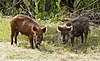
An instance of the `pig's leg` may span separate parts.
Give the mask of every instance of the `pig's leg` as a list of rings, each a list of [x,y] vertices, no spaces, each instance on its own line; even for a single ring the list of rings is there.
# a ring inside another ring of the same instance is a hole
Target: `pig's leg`
[[[13,40],[15,32],[16,31],[11,30],[11,46],[13,44]]]
[[[30,44],[31,48],[34,49],[33,42],[33,36],[29,36]]]
[[[15,35],[15,43],[17,46],[17,37],[19,32],[16,32]]]
[[[74,44],[74,37],[71,37],[71,45],[73,48]]]

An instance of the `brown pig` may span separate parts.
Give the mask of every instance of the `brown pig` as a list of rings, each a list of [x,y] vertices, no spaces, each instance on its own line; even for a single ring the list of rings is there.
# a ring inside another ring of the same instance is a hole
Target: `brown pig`
[[[33,39],[36,47],[37,49],[38,47],[41,43],[43,39],[43,33],[47,32],[46,31],[46,27],[45,27],[41,29],[41,27],[34,21],[30,18],[28,16],[19,14],[20,15],[16,15],[15,18],[14,16],[10,22],[11,32],[11,46],[13,43],[13,38],[15,40],[15,44],[17,44],[17,37],[19,33],[20,31],[20,33],[25,35],[29,37],[29,41],[30,41],[31,48],[35,48],[33,46]]]

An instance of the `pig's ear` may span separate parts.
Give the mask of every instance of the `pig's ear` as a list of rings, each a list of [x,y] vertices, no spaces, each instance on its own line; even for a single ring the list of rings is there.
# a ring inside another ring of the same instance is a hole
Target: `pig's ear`
[[[46,27],[42,28],[43,33],[47,32],[46,31]]]
[[[58,30],[60,31],[64,28],[62,26],[58,26]]]
[[[33,30],[33,31],[37,31],[38,30],[34,25]]]

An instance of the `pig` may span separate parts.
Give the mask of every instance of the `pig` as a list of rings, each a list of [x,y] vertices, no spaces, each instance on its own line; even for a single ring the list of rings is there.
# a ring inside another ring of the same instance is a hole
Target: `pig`
[[[81,43],[83,43],[83,40],[85,36],[85,41],[86,41],[89,31],[90,31],[89,26],[89,18],[82,16],[80,16],[76,18],[71,21],[71,20],[69,21],[65,21],[63,22],[67,22],[62,25],[58,26],[58,30],[61,32],[63,43],[66,44],[66,43],[69,39],[70,37],[71,41],[71,45],[73,48],[74,44],[74,38],[77,37],[81,37]],[[65,19],[68,20],[70,19]]]
[[[47,32],[46,31],[46,27],[42,28],[37,24],[34,20],[27,16],[25,15],[19,14],[17,15],[11,19],[10,23],[11,31],[11,45],[13,45],[13,38],[15,41],[16,46],[17,44],[17,37],[19,33],[19,32],[24,35],[28,36],[30,43],[31,48],[34,48],[33,43],[33,39],[34,41],[34,45],[35,43],[36,48],[40,48],[38,47],[40,46],[43,39],[43,33]]]

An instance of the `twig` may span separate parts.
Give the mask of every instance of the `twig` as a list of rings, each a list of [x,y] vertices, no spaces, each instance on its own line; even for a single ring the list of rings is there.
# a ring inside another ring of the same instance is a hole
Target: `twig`
[[[11,9],[15,6],[21,2],[21,0],[19,0],[16,4],[9,8],[7,10]]]
[[[80,9],[75,11],[74,13],[73,11],[73,14],[81,10],[85,9],[90,6],[96,3],[97,2],[99,1],[97,0],[95,1],[89,5]]]
[[[21,4],[20,7],[24,10],[28,12],[31,17],[31,18],[35,18],[32,14],[31,12],[26,9],[25,10]]]

